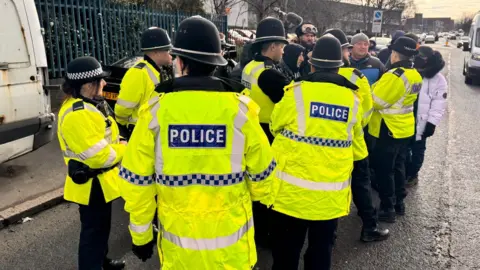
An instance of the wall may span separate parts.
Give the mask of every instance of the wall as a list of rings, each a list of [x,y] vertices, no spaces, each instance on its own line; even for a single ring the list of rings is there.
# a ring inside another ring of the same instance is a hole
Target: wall
[[[228,15],[228,26],[231,27],[238,27],[242,28],[244,27],[248,27],[249,19],[248,4],[242,1],[239,1],[230,6],[230,12]],[[213,0],[205,0],[204,3],[204,10],[208,13],[215,13],[214,8]]]

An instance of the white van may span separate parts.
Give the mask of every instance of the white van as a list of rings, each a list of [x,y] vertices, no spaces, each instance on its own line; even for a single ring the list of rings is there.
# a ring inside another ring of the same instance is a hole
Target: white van
[[[51,141],[54,134],[55,115],[51,112],[50,101],[50,96],[44,85],[48,83],[48,76],[47,61],[40,24],[35,5],[34,0],[0,0],[0,163],[34,150]]]
[[[474,16],[472,24],[470,28],[469,36],[470,42],[468,43],[464,43],[464,51],[467,52],[465,55],[463,75],[465,76],[465,83],[471,85],[474,79],[476,80],[480,79],[480,12]]]

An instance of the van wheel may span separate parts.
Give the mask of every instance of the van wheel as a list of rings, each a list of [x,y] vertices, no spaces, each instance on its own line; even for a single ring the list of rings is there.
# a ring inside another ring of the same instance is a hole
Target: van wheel
[[[465,84],[470,85],[472,85],[473,81],[472,78],[471,78],[467,76],[465,76]]]

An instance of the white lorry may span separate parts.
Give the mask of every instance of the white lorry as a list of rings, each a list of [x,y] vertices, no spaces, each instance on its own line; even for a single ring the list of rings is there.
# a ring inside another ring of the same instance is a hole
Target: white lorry
[[[51,112],[50,101],[50,95],[44,86],[48,83],[48,77],[47,60],[38,16],[35,5],[34,0],[0,0],[0,164],[4,162],[34,150],[47,143],[53,139],[54,131],[55,115]]]

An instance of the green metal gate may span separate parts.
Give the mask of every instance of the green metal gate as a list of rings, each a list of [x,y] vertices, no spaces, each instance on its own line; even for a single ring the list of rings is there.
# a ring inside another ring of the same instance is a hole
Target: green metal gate
[[[139,4],[121,4],[106,0],[35,0],[41,26],[45,31],[44,36],[49,68],[49,74],[51,78],[59,78],[63,76],[68,62],[80,56],[93,56],[106,65],[111,64],[122,58],[140,53],[140,38],[142,31],[152,26],[158,26],[168,31],[171,37],[181,21],[194,14],[188,14],[180,12],[172,13],[156,10]],[[202,14],[216,24],[220,32],[227,33],[227,16],[213,16]]]

